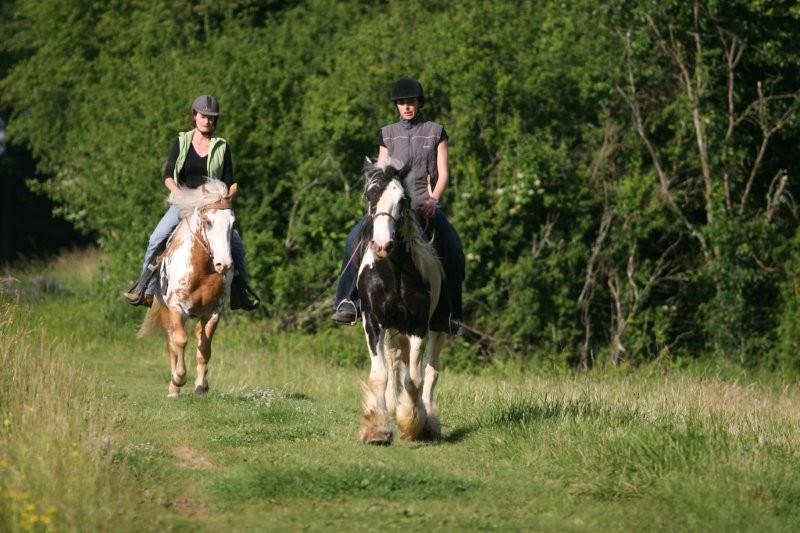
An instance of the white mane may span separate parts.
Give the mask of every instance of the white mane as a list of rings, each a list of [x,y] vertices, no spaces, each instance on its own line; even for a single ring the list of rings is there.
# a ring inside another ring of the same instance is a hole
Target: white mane
[[[174,194],[170,194],[168,201],[171,205],[177,206],[181,211],[182,218],[188,216],[196,209],[215,202],[219,201],[228,194],[228,188],[224,182],[216,179],[209,179],[204,185],[195,189],[180,187],[182,194],[180,198],[175,198]]]

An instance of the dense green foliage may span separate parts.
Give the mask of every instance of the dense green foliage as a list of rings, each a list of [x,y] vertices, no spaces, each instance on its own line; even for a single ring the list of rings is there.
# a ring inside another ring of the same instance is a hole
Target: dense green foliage
[[[467,321],[491,335],[481,346],[582,366],[701,354],[725,356],[746,364],[797,365],[800,255],[796,251],[796,166],[800,8],[793,2],[727,1],[495,2],[257,2],[249,0],[170,2],[15,1],[14,18],[3,23],[4,48],[18,59],[2,82],[3,102],[15,110],[9,133],[30,147],[51,179],[44,187],[70,221],[97,233],[111,260],[106,291],[116,293],[137,268],[146,238],[163,209],[160,169],[172,136],[186,125],[186,109],[196,94],[214,93],[224,108],[219,132],[231,142],[242,193],[238,211],[252,273],[269,313],[307,324],[338,273],[343,237],[361,212],[358,176],[363,155],[375,155],[378,128],[395,117],[386,95],[393,80],[402,75],[418,76],[427,90],[426,116],[444,124],[450,136],[452,185],[446,198],[468,258],[466,295]]]

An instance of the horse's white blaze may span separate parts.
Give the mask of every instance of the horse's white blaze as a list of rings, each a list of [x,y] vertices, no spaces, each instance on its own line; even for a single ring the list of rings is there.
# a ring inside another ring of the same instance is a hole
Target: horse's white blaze
[[[387,245],[392,239],[395,228],[394,220],[398,218],[400,213],[400,201],[404,195],[403,189],[397,181],[393,181],[387,186],[376,205],[375,216],[373,224],[373,242],[381,248]],[[389,214],[392,216],[379,216],[382,214]]]
[[[210,228],[207,228],[205,232],[215,268],[219,274],[230,268],[232,264],[232,257],[230,247],[231,234],[234,218],[230,209],[222,209],[220,210],[211,210],[206,213],[206,216],[210,222]]]

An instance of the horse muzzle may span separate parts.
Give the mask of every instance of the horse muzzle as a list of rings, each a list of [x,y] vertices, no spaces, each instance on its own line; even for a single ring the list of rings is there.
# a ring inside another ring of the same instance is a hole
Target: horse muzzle
[[[214,260],[214,267],[215,271],[219,274],[223,274],[229,271],[232,267],[232,261],[229,259],[225,261],[220,261]]]
[[[383,245],[379,245],[373,241],[370,244],[370,248],[375,256],[381,259],[387,258],[391,253],[394,247],[394,243],[391,239]]]

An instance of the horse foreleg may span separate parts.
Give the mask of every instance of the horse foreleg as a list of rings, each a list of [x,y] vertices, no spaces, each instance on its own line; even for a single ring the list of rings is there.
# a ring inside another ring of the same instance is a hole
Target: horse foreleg
[[[208,365],[211,355],[211,344],[213,336],[219,320],[218,315],[213,315],[210,318],[198,321],[195,332],[197,340],[197,349],[196,354],[197,372],[194,393],[200,395],[207,394],[209,387],[207,377],[208,369]]]
[[[362,443],[387,444],[391,442],[392,437],[385,397],[388,376],[384,358],[384,331],[370,313],[364,313],[364,328],[371,359],[371,367],[368,386],[363,386],[362,426],[360,436]]]
[[[441,425],[438,414],[438,407],[435,401],[434,392],[438,380],[439,370],[439,357],[446,337],[443,332],[429,332],[426,360],[425,361],[425,375],[422,396],[423,403],[427,414],[427,418],[425,426],[425,434],[430,438],[441,438]]]
[[[188,340],[185,328],[185,318],[179,311],[169,310],[169,320],[168,339],[171,367],[171,378],[167,396],[176,397],[180,394],[180,388],[186,383],[186,372],[184,360],[184,352]]]
[[[403,345],[403,351],[402,358],[405,363],[400,381],[403,387],[397,409],[397,423],[401,433],[401,440],[416,440],[420,438],[426,421],[426,414],[419,399],[422,382],[420,363],[423,339],[419,336],[411,335]]]
[[[388,413],[391,418],[395,418],[398,393],[402,386],[400,383],[400,369],[403,363],[400,359],[402,347],[401,342],[405,341],[405,337],[397,334],[397,332],[389,332],[385,335],[384,348],[384,359],[388,372],[387,387],[385,393],[385,397]]]

